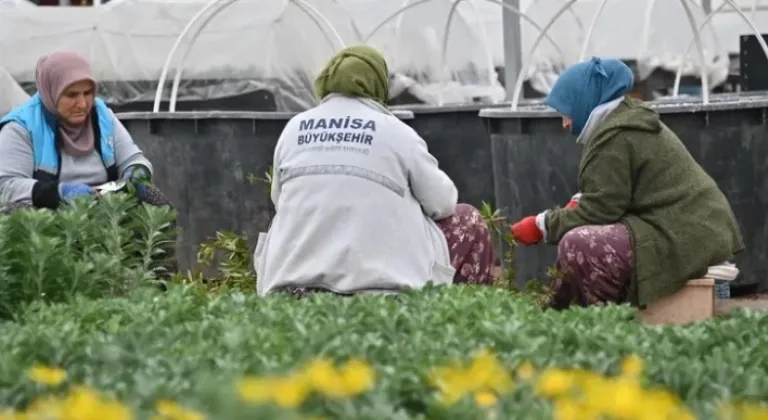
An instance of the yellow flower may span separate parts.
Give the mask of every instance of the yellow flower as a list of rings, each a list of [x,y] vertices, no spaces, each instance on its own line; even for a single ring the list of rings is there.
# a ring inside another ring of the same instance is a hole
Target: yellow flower
[[[11,411],[6,411],[0,412],[0,420],[32,420],[32,419],[29,415],[25,413],[17,412],[10,410]]]
[[[306,367],[304,373],[311,387],[323,394],[330,397],[342,397],[346,396],[346,390],[342,378],[338,373],[330,360],[323,358],[317,358],[309,363]]]
[[[606,410],[609,414],[618,418],[634,418],[643,411],[645,403],[643,391],[637,382],[624,380],[618,380],[613,383],[613,391],[611,394],[611,406],[609,410]]]
[[[558,397],[572,390],[573,386],[575,385],[573,376],[567,371],[559,369],[548,369],[541,374],[535,386],[535,393],[541,396],[550,397]]]
[[[202,414],[192,410],[187,409],[173,401],[161,400],[155,403],[155,408],[159,415],[154,417],[154,420],[202,420],[205,418]]]
[[[475,393],[475,401],[478,406],[483,407],[489,407],[494,405],[498,402],[498,398],[494,393],[485,391]]]
[[[351,360],[347,362],[337,371],[330,360],[322,358],[318,358],[310,362],[304,370],[304,374],[312,388],[317,391],[326,396],[335,398],[356,396],[368,390],[374,386],[375,378],[375,372],[368,364],[361,360]]]
[[[635,355],[631,355],[624,358],[621,363],[621,371],[623,376],[633,377],[634,378],[639,377],[643,370],[643,362],[641,358]]]
[[[36,383],[51,386],[57,386],[64,382],[67,376],[66,371],[56,368],[49,367],[41,365],[35,365],[29,370],[28,375],[29,378]]]
[[[85,386],[81,386],[74,389],[66,398],[63,405],[60,420],[101,420],[105,419],[116,420],[129,420],[133,418],[130,409],[120,403],[103,398],[95,391]]]
[[[529,380],[533,378],[535,374],[535,368],[531,362],[525,361],[518,366],[517,371],[517,377],[522,380]]]
[[[297,374],[292,374],[284,378],[279,379],[275,385],[273,397],[275,403],[282,408],[286,408],[291,409],[300,406],[308,396],[311,391],[310,385],[303,375]]]
[[[515,387],[509,374],[499,362],[495,355],[483,349],[475,355],[467,368],[455,364],[434,369],[430,377],[430,381],[439,391],[438,398],[442,405],[451,405],[455,403],[468,393],[481,393],[502,394],[511,392]]]
[[[430,380],[433,385],[438,388],[439,394],[438,398],[442,404],[449,406],[454,404],[464,396],[471,388],[468,378],[463,369],[456,367],[442,367],[434,370]]]
[[[374,369],[364,361],[354,359],[346,362],[341,368],[340,372],[343,385],[347,396],[355,396],[360,394],[373,388],[376,378]]]
[[[236,386],[237,392],[241,400],[247,403],[259,404],[269,402],[273,395],[276,379],[269,377],[265,378],[251,377],[246,377],[237,382]]]
[[[495,355],[485,350],[481,350],[473,359],[467,371],[467,378],[469,382],[470,391],[476,391],[487,388],[502,394],[511,392],[514,387],[512,380],[504,367],[499,362]]]
[[[582,414],[583,408],[578,404],[574,401],[570,399],[560,399],[555,402],[553,416],[554,420],[583,420]]]
[[[27,409],[27,414],[33,418],[58,418],[61,412],[63,401],[53,396],[43,396],[33,401]]]

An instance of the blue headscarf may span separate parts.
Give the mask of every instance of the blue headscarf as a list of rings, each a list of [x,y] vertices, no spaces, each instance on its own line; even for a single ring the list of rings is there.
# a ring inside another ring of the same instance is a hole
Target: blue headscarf
[[[592,59],[572,65],[563,72],[556,81],[549,95],[545,98],[544,103],[562,114],[571,118],[573,122],[571,132],[575,135],[580,135],[592,111],[598,106],[623,96],[632,89],[634,79],[631,69],[621,61],[616,59],[601,59],[594,56]]]

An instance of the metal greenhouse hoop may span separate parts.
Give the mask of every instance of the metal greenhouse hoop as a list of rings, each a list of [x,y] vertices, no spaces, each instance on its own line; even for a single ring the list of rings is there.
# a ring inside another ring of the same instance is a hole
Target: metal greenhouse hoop
[[[524,75],[526,74],[532,58],[542,39],[564,12],[569,7],[578,0],[568,0],[570,1],[557,11],[547,24],[534,42],[523,63],[522,69],[515,83],[511,106],[512,110],[517,110],[524,81]],[[685,12],[695,39],[701,63],[704,63],[704,56],[703,49],[693,16],[689,6],[684,0],[680,0]],[[708,82],[702,66],[702,85],[706,87],[703,99],[705,104],[709,102],[708,87]],[[598,19],[594,17],[593,22]]]
[[[238,0],[212,0],[193,16],[176,39],[162,69],[156,92],[153,108],[153,112],[159,112],[161,100],[170,65],[179,48],[181,43],[199,20],[205,18],[201,25],[197,28],[185,53],[180,62],[175,75],[169,106],[169,112],[175,112],[176,98],[185,60],[198,37],[201,32],[212,18]],[[293,3],[313,21],[323,33],[332,48],[336,48],[321,22],[329,29],[342,48],[346,45],[327,17],[303,0],[286,0],[286,5]],[[214,10],[209,16],[205,16],[210,10]]]
[[[366,43],[380,30],[393,19],[398,18],[406,11],[412,8],[436,0],[417,0],[412,2],[406,1],[406,5],[388,16],[372,29],[362,41]],[[466,0],[455,0],[453,3],[446,21],[446,30],[443,39],[443,44],[441,54],[441,70],[444,66],[447,52],[448,29],[459,3]],[[518,9],[500,0],[482,0],[492,3],[497,4],[521,17],[537,29],[542,30],[541,26],[526,14]],[[545,32],[544,35],[551,43],[563,59],[565,59],[565,55],[557,43]],[[570,10],[571,6],[576,0],[571,0],[560,10]],[[444,73],[441,73],[441,81],[444,82]],[[538,39],[542,39],[541,33]],[[438,101],[442,102],[441,97]]]
[[[449,37],[449,28],[459,4],[467,0],[454,0],[446,20],[444,32],[443,43],[441,50],[441,55],[440,68],[444,70],[447,57],[447,49]],[[500,0],[482,0],[484,1],[499,5],[524,19],[541,33],[542,27],[534,20],[526,14],[517,8]],[[547,34],[547,38],[552,44],[560,55],[563,60],[565,60],[565,54],[556,42]],[[440,95],[438,99],[438,104],[442,106],[442,91],[440,91]],[[444,77],[444,71],[441,75],[441,84],[446,81]],[[567,10],[571,10],[570,6]]]
[[[768,56],[768,46],[753,21],[731,0],[724,0],[721,4],[707,16],[697,30],[697,34],[702,32],[710,22],[715,15],[722,12],[725,6],[731,6],[732,10],[739,14],[743,21],[748,24],[756,36],[758,42],[767,58]],[[695,39],[691,41],[686,49],[676,72],[672,95],[674,97],[678,97],[684,63],[687,58],[694,43]],[[756,1],[754,2],[752,11],[754,15]]]

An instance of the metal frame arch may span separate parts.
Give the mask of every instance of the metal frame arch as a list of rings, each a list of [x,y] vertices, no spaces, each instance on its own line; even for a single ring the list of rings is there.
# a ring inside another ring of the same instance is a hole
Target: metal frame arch
[[[548,32],[554,24],[572,4],[578,0],[568,0],[552,17],[548,23],[546,24],[537,37],[527,55],[523,61],[523,64],[516,80],[514,88],[511,107],[513,111],[517,110],[520,97],[522,90],[523,84],[534,54],[543,38],[547,36]]]
[[[453,20],[453,15],[458,9],[458,5],[463,2],[468,0],[454,0],[446,20],[444,31],[441,53],[440,69],[445,69],[445,64],[447,56],[447,48],[449,37],[449,27]],[[500,0],[482,0],[495,4],[497,4],[515,14],[524,20],[529,23],[541,33],[543,28],[524,12],[519,9]],[[556,42],[546,33],[547,40],[550,41],[565,62],[565,54]],[[438,104],[442,106],[442,89],[438,97]],[[445,83],[444,70],[441,74],[441,83]],[[568,10],[572,10],[569,6]],[[423,0],[425,2],[430,0]]]
[[[484,45],[488,69],[488,74],[489,80],[495,79],[496,75],[492,51],[491,50],[489,38],[487,32],[487,27],[483,21],[482,23],[482,15],[473,2],[467,2],[467,3],[474,13],[476,17],[481,21],[479,34],[481,43]],[[467,23],[466,17],[461,10],[457,10],[461,18]]]
[[[412,2],[409,0],[404,1],[405,5],[388,16],[372,29],[363,39],[363,43],[367,43],[372,37],[375,34],[380,30],[388,23],[393,19],[398,18],[398,23],[402,21],[401,17],[403,13],[410,9],[419,5],[427,3],[436,0],[417,0]],[[399,31],[399,25],[395,29]]]
[[[405,1],[408,2],[407,6],[401,8],[388,16],[372,29],[363,39],[363,43],[367,43],[371,38],[375,34],[393,19],[400,16],[406,11],[416,6],[437,0],[418,0],[411,2],[407,0]],[[524,19],[537,29],[541,28],[539,25],[523,12],[516,8],[505,3],[501,0],[483,0],[496,4],[498,4],[523,18]],[[547,34],[544,35],[553,45],[561,55],[561,58],[566,57],[557,43]],[[576,0],[568,0],[568,2],[564,8],[569,8]],[[465,0],[457,0],[451,8],[455,10],[455,4]],[[558,12],[562,14],[562,9]]]
[[[404,14],[400,12],[397,16],[394,27],[394,31],[396,36],[395,43],[395,50],[399,52],[402,38],[400,34],[401,32],[402,22]],[[486,55],[493,68],[493,59],[489,44],[489,39],[487,33],[487,27],[483,22],[481,32],[482,42],[484,42],[486,47]],[[406,10],[413,0],[403,0],[400,9]],[[469,3],[473,10],[476,16],[480,17],[482,16],[473,3]],[[367,42],[373,34],[373,32],[366,37],[364,42]]]
[[[235,1],[233,0],[212,0],[201,8],[190,20],[179,35],[173,45],[167,57],[161,72],[156,91],[153,107],[153,112],[159,112],[159,108],[164,87],[171,61],[174,57],[182,41],[197,21],[209,11],[212,8],[216,6],[219,2],[226,1]]]
[[[723,0],[723,2],[714,10],[709,14],[699,27],[697,33],[700,33],[710,22],[715,15],[723,11],[726,6],[731,6],[732,10],[739,14],[743,21],[749,25],[752,30],[766,57],[768,57],[768,46],[753,21],[731,0]],[[694,43],[694,39],[689,44],[683,56],[676,72],[672,95],[674,97],[678,97],[684,63]]]
[[[402,21],[404,16],[403,12],[397,15],[397,18],[394,24],[395,43],[395,55],[399,56],[402,40],[401,31]],[[410,4],[413,0],[403,0],[400,9],[406,9]],[[364,43],[367,43],[370,38],[372,34],[370,34],[364,38]],[[396,61],[393,65],[397,65]]]
[[[594,30],[601,15],[604,9],[607,4],[608,0],[602,0],[602,1],[594,15],[586,34],[579,56],[578,61],[583,61],[586,57],[587,51],[589,47]]]
[[[318,18],[328,27],[336,38],[341,48],[344,48],[345,44],[342,39],[329,20],[321,13],[317,9],[310,5],[304,0],[286,0],[284,5],[278,17],[282,17],[289,5],[294,4],[311,19],[322,32],[324,37],[333,50],[335,45],[321,23]],[[214,11],[205,19],[192,36],[190,44],[182,58],[176,71],[172,87],[169,104],[169,112],[175,112],[178,92],[182,73],[187,59],[197,38],[210,21],[222,11],[238,0],[232,0]]]
[[[175,107],[177,94],[184,63],[189,53],[197,38],[212,18],[238,0],[211,0],[190,20],[177,38],[170,52],[162,70],[155,97],[155,102],[153,106],[153,112],[158,112],[170,63],[187,34],[197,22],[210,10],[219,5],[203,22],[194,33],[186,52],[179,64],[175,76],[169,104],[169,112],[175,112]],[[344,47],[345,43],[327,17],[320,12],[304,0],[286,0],[286,6],[292,2],[313,21],[323,33],[332,48],[335,49],[335,46],[329,37],[325,27],[321,23],[320,21],[325,24],[335,37],[340,46]]]
[[[580,34],[584,34],[584,27],[583,22],[580,17],[573,9],[574,8],[569,8],[568,11],[573,17],[580,32]],[[522,13],[527,13],[528,9],[532,8],[531,7],[537,3],[537,0],[534,0],[527,4],[529,5],[523,10],[522,9]],[[568,0],[563,0],[566,1]]]
[[[197,26],[197,28],[192,35],[190,42],[178,63],[172,84],[169,100],[169,112],[175,112],[176,102],[179,87],[182,73],[187,60],[192,50],[192,46],[196,43],[197,39],[204,29],[210,22],[214,18],[222,11],[238,0],[225,0],[220,3],[218,3],[219,7],[205,17],[201,24]]]
[[[656,0],[650,0],[646,6],[643,23],[643,28],[641,38],[641,43],[639,49],[638,47],[637,56],[640,57],[644,54],[648,48],[648,42],[650,31],[650,25],[653,9],[654,9]]]
[[[698,32],[693,14],[686,0],[679,0],[684,9],[692,31],[698,52],[702,90],[702,100],[703,104],[709,104],[709,82],[705,67],[705,59],[703,47],[699,31]]]

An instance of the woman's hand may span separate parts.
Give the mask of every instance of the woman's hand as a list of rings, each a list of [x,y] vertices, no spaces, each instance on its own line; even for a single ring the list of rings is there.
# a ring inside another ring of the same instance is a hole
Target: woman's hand
[[[90,196],[96,194],[96,191],[90,185],[85,184],[60,183],[58,189],[60,197],[64,200],[70,200],[82,197]]]
[[[151,180],[151,174],[149,170],[143,165],[137,164],[129,167],[123,172],[122,178],[130,182],[134,183],[138,183]]]
[[[525,245],[533,245],[538,243],[543,240],[543,234],[536,224],[536,216],[528,216],[519,221],[511,226],[512,236],[519,242]]]

